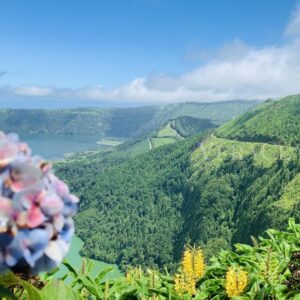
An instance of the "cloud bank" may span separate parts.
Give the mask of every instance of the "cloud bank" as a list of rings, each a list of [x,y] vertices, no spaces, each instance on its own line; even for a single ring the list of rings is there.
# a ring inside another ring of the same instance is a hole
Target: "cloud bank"
[[[214,101],[236,99],[264,99],[300,93],[300,5],[298,5],[292,15],[283,33],[286,42],[281,46],[267,45],[261,48],[256,48],[245,44],[239,40],[235,40],[214,51],[202,51],[198,56],[206,59],[198,68],[178,76],[173,76],[162,74],[146,77],[139,77],[124,85],[110,90],[106,89],[101,86],[89,86],[76,89],[70,89],[54,87],[24,86],[9,89],[11,93],[19,96],[44,97],[51,97],[69,99],[84,99],[114,101],[121,101],[163,103],[185,101]]]

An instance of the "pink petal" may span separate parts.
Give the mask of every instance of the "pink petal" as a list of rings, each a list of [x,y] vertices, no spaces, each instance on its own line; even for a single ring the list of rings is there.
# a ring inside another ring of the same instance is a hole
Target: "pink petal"
[[[0,136],[0,166],[5,166],[11,162],[15,159],[18,153],[18,146],[7,140],[8,139],[2,138]]]
[[[45,218],[45,217],[39,207],[35,206],[32,206],[32,207],[28,213],[27,218],[27,223],[28,227],[32,228],[36,227],[40,225],[44,222]]]
[[[0,214],[2,214],[11,215],[13,211],[12,205],[12,201],[6,198],[4,198],[0,196]]]

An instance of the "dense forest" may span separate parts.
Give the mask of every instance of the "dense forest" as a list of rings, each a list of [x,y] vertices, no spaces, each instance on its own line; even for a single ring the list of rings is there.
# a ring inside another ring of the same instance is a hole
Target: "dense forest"
[[[109,108],[105,109],[95,108],[61,109],[54,110],[36,109],[0,109],[0,129],[6,132],[18,132],[18,134],[61,134],[84,135],[95,135],[99,136],[136,138],[157,129],[170,119],[176,118],[182,116],[189,116],[204,119],[209,119],[218,124],[226,122],[248,110],[259,103],[258,101],[226,101],[228,102],[205,103],[184,103],[164,105],[136,107],[128,108]]]
[[[299,116],[300,112],[299,94],[294,96],[289,96],[281,101],[272,101],[270,100],[246,113],[240,117],[228,123],[217,131],[217,135],[227,138],[245,141],[256,141],[277,144],[296,146],[300,144],[300,120]]]
[[[230,249],[235,242],[250,242],[250,235],[257,236],[269,227],[281,228],[292,215],[299,221],[300,194],[298,189],[300,168],[297,129],[288,125],[282,132],[280,124],[289,124],[288,120],[299,117],[300,96],[294,96],[275,102],[268,102],[254,109],[240,118],[212,132],[195,135],[189,138],[137,155],[124,156],[120,154],[127,146],[99,158],[96,154],[92,159],[75,159],[61,163],[56,166],[58,174],[66,180],[81,199],[80,210],[76,220],[77,234],[86,242],[82,253],[88,256],[121,265],[138,265],[173,268],[180,258],[184,245],[188,242],[202,245],[208,256],[222,249]],[[272,113],[267,122],[273,122],[268,128],[269,139],[261,140],[262,133],[270,108]],[[251,131],[243,130],[243,137],[239,128],[248,128],[247,124],[251,124]],[[291,109],[282,110],[283,106]],[[282,113],[281,118],[275,118]]]

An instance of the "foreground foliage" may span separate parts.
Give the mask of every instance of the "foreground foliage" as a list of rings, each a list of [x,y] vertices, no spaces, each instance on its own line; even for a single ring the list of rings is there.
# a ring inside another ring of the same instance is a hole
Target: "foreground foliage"
[[[11,274],[0,277],[0,296],[5,299],[59,299],[63,300],[84,299],[104,299],[108,300],[121,299],[162,299],[176,300],[183,299],[195,299],[199,300],[212,299],[218,300],[233,299],[239,300],[254,299],[258,300],[269,299],[300,299],[300,279],[299,275],[300,269],[300,225],[296,224],[294,219],[290,219],[287,231],[279,231],[272,229],[266,230],[265,237],[261,237],[257,240],[253,238],[253,246],[242,244],[235,244],[236,251],[221,251],[218,256],[211,258],[209,262],[205,267],[201,249],[189,247],[185,250],[181,264],[176,274],[172,275],[167,272],[159,272],[154,270],[137,268],[128,269],[125,276],[119,279],[107,280],[106,276],[111,269],[102,270],[96,277],[91,275],[92,264],[88,261],[83,260],[82,268],[78,271],[65,261],[64,263],[70,272],[68,278],[63,278],[59,280],[53,278],[54,273],[45,275],[41,278],[30,278],[26,281],[18,276]],[[178,276],[187,276],[185,288],[178,289]]]

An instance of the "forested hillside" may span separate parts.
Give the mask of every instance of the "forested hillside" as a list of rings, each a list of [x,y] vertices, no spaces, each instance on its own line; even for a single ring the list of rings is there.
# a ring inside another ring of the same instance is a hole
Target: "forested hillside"
[[[8,132],[14,131],[20,134],[34,134],[38,133],[51,134],[93,135],[115,137],[139,137],[154,130],[163,125],[167,121],[182,116],[189,116],[204,119],[210,119],[214,122],[220,124],[225,122],[245,112],[254,106],[258,104],[258,101],[231,101],[227,102],[207,103],[185,103],[155,106],[150,106],[127,108],[113,108],[109,109],[89,108],[49,110],[37,109],[28,110],[24,109],[4,109],[0,110],[0,126],[1,130]]]
[[[287,97],[280,101],[268,101],[246,113],[240,117],[230,122],[225,126],[216,131],[218,135],[227,138],[245,141],[257,141],[270,143],[296,146],[300,144],[300,106],[299,95]]]
[[[268,123],[280,120],[281,124],[298,114],[297,110],[283,111],[281,116],[282,107],[299,107],[300,97],[291,97],[275,103],[266,103],[233,122],[225,125],[213,133],[195,136],[128,159],[122,158],[114,153],[114,158],[109,154],[103,159],[86,160],[82,166],[79,161],[70,161],[58,166],[58,173],[65,178],[82,199],[79,214],[77,218],[77,234],[85,241],[84,254],[99,259],[120,264],[160,266],[165,265],[171,267],[180,257],[183,247],[187,241],[205,246],[206,252],[211,254],[222,248],[230,248],[234,242],[249,242],[251,235],[257,236],[269,227],[280,228],[291,215],[299,219],[300,193],[298,186],[300,179],[300,165],[298,143],[296,139],[286,141],[286,145],[277,145],[278,139],[269,139],[270,143],[261,141],[261,127],[272,106],[272,114],[281,118],[269,118]],[[246,124],[252,124],[251,135],[247,136],[247,130],[239,141],[239,134],[234,135],[233,124],[237,123],[244,129],[243,119]],[[274,131],[276,124],[268,126],[273,130],[272,136],[282,136],[282,131]],[[293,131],[289,134],[287,130],[294,126],[287,126],[283,136],[295,136]]]

